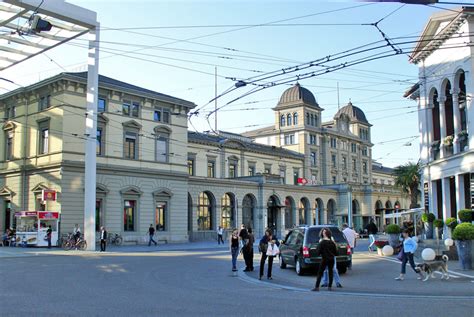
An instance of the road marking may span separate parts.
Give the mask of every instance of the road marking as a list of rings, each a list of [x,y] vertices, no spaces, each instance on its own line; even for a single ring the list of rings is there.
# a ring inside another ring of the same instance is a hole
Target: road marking
[[[469,278],[474,279],[474,276],[449,270],[447,271],[450,273],[450,277],[456,278],[465,277]],[[400,263],[400,261],[394,259],[381,256],[377,255],[367,254],[364,255],[370,257],[374,258],[378,258],[383,260],[390,261],[396,263]],[[438,273],[437,271],[436,273]]]

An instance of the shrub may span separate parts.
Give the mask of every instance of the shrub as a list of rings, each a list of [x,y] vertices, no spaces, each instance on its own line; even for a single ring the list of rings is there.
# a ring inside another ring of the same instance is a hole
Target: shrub
[[[471,222],[472,220],[472,211],[468,209],[465,209],[458,211],[458,216],[461,222]]]
[[[436,219],[435,221],[434,219],[433,225],[434,223],[434,227],[438,228],[442,228],[444,225],[444,221],[440,219]]]
[[[424,213],[422,216],[422,221],[426,223],[427,222],[432,223],[435,219],[435,215],[432,213]]]
[[[462,223],[457,226],[456,227],[453,232],[453,239],[456,240],[474,240],[474,226],[470,223]]]
[[[401,229],[398,225],[394,224],[391,224],[387,226],[385,231],[387,232],[385,233],[392,234],[400,234],[401,230]]]
[[[458,222],[457,224],[457,219],[452,217],[448,218],[447,218],[445,223],[447,227],[452,228],[450,229],[454,229],[457,226]]]

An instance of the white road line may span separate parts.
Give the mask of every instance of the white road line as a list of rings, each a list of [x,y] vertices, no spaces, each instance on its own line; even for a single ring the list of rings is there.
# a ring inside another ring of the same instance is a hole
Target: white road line
[[[449,270],[447,271],[450,273],[450,277],[456,278],[465,277],[469,278],[474,279],[474,276],[462,273],[456,272]],[[391,258],[387,258],[382,256],[367,254],[363,254],[363,255],[374,258],[378,258],[384,260],[396,263],[400,263],[400,261]],[[436,273],[438,273],[437,271]]]

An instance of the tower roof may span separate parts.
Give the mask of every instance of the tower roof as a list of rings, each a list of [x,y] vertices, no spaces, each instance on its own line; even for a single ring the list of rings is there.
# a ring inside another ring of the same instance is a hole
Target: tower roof
[[[355,106],[350,102],[347,105],[338,110],[338,111],[334,117],[334,119],[338,119],[343,115],[347,115],[350,119],[351,122],[361,122],[361,123],[369,125],[369,123],[363,111],[359,108]]]
[[[303,104],[319,108],[319,106],[312,92],[307,89],[303,87],[297,82],[293,87],[289,88],[283,92],[277,105],[277,107],[284,106],[299,104]]]

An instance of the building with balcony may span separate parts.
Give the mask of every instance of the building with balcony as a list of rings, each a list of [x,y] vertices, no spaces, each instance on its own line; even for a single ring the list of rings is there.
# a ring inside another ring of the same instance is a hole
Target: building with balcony
[[[419,38],[418,43],[410,57],[410,61],[419,67],[419,82],[408,90],[404,96],[417,101],[419,109],[420,149],[424,203],[426,210],[432,212],[440,219],[457,216],[457,210],[474,207],[474,115],[473,96],[474,90],[472,57],[474,52],[472,46],[467,44],[474,29],[473,7],[463,7],[456,10],[443,11],[432,16],[428,22]]]
[[[99,88],[96,148],[97,162],[96,206],[96,227],[106,226],[110,232],[122,233],[126,242],[141,241],[150,224],[156,227],[158,239],[176,242],[192,240],[215,239],[218,225],[230,230],[242,223],[254,228],[257,235],[261,235],[266,227],[272,227],[280,237],[295,225],[347,222],[351,213],[354,226],[359,231],[373,217],[382,225],[385,210],[398,202],[400,208],[408,208],[409,200],[391,183],[373,184],[373,178],[392,178],[387,170],[374,170],[371,158],[370,125],[361,110],[351,104],[341,108],[330,123],[320,123],[322,109],[318,106],[312,93],[298,85],[285,92],[276,108],[277,116],[276,133],[257,136],[271,141],[264,145],[249,133],[237,134],[220,131],[216,133],[200,133],[187,131],[187,115],[195,105],[191,102],[163,94],[104,76],[99,76]],[[0,231],[15,224],[15,211],[34,210],[61,211],[61,233],[70,232],[76,223],[83,224],[84,192],[84,142],[89,136],[84,133],[86,86],[86,73],[63,73],[56,76],[0,96],[0,103],[5,119],[0,145]],[[43,200],[42,190],[55,190],[57,199],[53,201]]]

